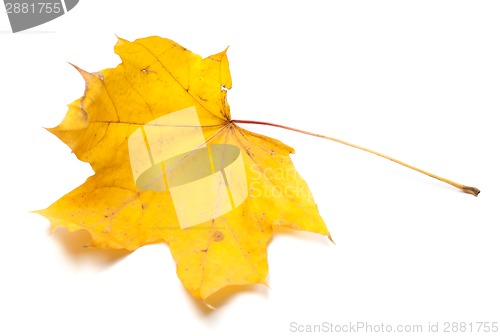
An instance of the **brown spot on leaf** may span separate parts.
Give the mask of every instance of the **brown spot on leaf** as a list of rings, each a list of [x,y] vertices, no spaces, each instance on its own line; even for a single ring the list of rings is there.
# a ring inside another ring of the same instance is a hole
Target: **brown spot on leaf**
[[[212,239],[216,242],[221,242],[224,238],[224,233],[220,231],[217,230],[213,232]]]

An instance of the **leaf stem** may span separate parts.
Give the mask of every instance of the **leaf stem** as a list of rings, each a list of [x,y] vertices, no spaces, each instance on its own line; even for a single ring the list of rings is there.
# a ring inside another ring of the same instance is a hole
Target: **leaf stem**
[[[232,120],[233,123],[244,124],[254,124],[271,126],[293,131],[325,139],[346,145],[354,148],[359,149],[378,156],[394,162],[401,165],[426,175],[448,184],[453,186],[458,189],[466,193],[476,196],[480,193],[480,190],[477,188],[464,185],[428,172],[386,155],[361,146],[356,145],[339,139],[319,134],[306,131],[291,127],[273,123],[267,122],[247,120]]]

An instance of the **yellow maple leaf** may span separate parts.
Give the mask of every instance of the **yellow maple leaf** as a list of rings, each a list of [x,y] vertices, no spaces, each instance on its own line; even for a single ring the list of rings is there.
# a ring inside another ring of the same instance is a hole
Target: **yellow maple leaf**
[[[87,83],[83,97],[71,103],[63,121],[50,131],[68,145],[80,160],[90,163],[95,173],[86,182],[45,209],[38,212],[50,220],[52,229],[65,226],[69,231],[86,230],[92,235],[92,245],[107,248],[134,250],[146,244],[166,242],[176,262],[178,276],[192,295],[204,299],[226,286],[265,283],[268,271],[266,248],[274,228],[283,227],[329,235],[306,183],[296,171],[289,156],[294,150],[280,141],[242,129],[232,121],[226,95],[232,84],[226,51],[204,58],[165,38],[149,37],[130,42],[119,38],[114,50],[123,60],[116,68],[90,73],[77,68]]]

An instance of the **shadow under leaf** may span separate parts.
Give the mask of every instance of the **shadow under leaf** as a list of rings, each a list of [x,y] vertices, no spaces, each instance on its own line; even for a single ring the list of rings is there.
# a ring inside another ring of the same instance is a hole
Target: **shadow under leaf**
[[[290,228],[285,227],[273,226],[273,235],[268,243],[268,244],[272,242],[274,238],[278,237],[281,235],[295,238],[301,240],[313,242],[319,244],[330,247],[335,244],[335,243],[326,236],[317,233],[304,231],[295,230]]]
[[[67,254],[75,263],[80,264],[84,263],[102,267],[107,267],[119,261],[131,253],[131,251],[124,249],[103,249],[103,248],[88,246],[91,241],[91,236],[87,231],[83,230],[71,232],[64,228],[59,228],[51,234],[65,250]]]
[[[267,297],[269,288],[266,284],[256,284],[254,285],[236,285],[228,286],[224,288],[213,294],[205,300],[202,300],[193,298],[193,302],[197,307],[199,312],[205,315],[209,315],[214,312],[219,308],[227,304],[227,303],[243,293],[249,293],[262,296],[263,297]]]

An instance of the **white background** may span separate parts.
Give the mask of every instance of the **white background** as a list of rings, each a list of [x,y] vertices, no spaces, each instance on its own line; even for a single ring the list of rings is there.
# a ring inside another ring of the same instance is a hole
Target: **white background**
[[[22,33],[11,34],[6,13],[0,13],[1,210],[0,247],[0,335],[293,335],[289,323],[311,324],[330,323],[419,324],[455,322],[500,322],[500,221],[499,136],[500,88],[500,2],[494,1],[154,1],[82,0],[71,12],[56,20]],[[154,35],[170,38],[204,57],[227,48],[234,83],[229,95],[233,118],[270,121],[329,135],[372,148],[461,183],[477,186],[483,191],[477,198],[380,158],[324,140],[262,126],[247,127],[282,140],[297,149],[293,159],[299,172],[307,181],[337,246],[314,234],[279,232],[269,246],[269,288],[258,286],[214,300],[215,312],[190,297],[176,276],[175,265],[165,244],[143,247],[129,255],[82,248],[87,238],[86,234],[49,233],[49,221],[29,211],[44,208],[86,180],[92,172],[88,165],[79,161],[63,143],[42,128],[56,126],[66,113],[66,105],[83,94],[84,82],[68,61],[90,72],[117,65],[121,60],[113,52],[116,35],[129,40]]]

